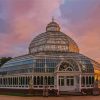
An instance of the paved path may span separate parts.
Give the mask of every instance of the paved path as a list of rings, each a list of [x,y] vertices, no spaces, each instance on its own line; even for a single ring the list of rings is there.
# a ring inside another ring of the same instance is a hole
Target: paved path
[[[73,96],[59,97],[24,97],[14,96],[10,96],[0,95],[0,100],[100,100],[100,96]]]

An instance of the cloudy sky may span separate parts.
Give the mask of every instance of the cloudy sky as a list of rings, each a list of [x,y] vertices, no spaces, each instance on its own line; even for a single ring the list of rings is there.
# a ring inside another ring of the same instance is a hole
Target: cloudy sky
[[[74,39],[77,43],[80,49],[80,52],[85,55],[94,59],[100,62],[100,0],[0,0],[0,57],[5,56],[11,56],[13,57],[18,56],[23,54],[28,53],[28,48],[29,44],[34,37],[42,32],[46,31],[45,30],[46,25],[51,21],[53,15],[55,18],[55,19],[60,25],[62,27],[61,30]]]

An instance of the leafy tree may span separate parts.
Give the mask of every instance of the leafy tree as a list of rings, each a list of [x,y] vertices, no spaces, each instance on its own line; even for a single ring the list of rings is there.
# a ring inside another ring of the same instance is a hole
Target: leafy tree
[[[1,57],[0,60],[0,67],[5,63],[11,59],[13,58],[11,57]]]

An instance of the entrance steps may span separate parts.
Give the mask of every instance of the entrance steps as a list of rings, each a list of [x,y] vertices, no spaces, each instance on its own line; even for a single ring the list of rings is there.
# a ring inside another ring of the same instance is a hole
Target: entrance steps
[[[77,96],[81,96],[83,94],[81,92],[71,91],[59,91],[59,94],[62,95],[72,95]]]

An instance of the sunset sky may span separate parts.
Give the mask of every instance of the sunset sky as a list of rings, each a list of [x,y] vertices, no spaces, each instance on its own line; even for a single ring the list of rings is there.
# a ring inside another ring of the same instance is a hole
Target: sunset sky
[[[28,53],[28,47],[31,41],[34,37],[42,32],[45,32],[45,28],[47,24],[51,21],[53,15],[55,17],[55,21],[57,21],[60,25],[62,27],[61,30],[62,31],[75,40],[79,47],[81,53],[95,60],[100,62],[100,0],[0,0],[0,57],[5,56],[9,56],[13,57]]]

